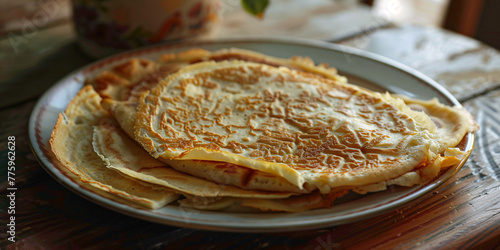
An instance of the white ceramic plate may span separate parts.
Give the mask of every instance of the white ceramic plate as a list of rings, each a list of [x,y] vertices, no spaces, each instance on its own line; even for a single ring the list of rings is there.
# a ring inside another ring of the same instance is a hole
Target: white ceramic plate
[[[388,91],[422,99],[438,98],[441,102],[450,105],[460,105],[452,95],[435,82],[422,74],[403,65],[379,56],[345,47],[327,43],[307,40],[268,38],[250,38],[241,40],[226,40],[214,42],[203,42],[152,47],[118,55],[100,61],[74,72],[56,84],[41,97],[34,109],[30,119],[29,130],[30,141],[34,152],[43,167],[57,180],[74,192],[100,205],[131,216],[154,222],[178,226],[213,230],[254,232],[285,231],[318,228],[342,224],[374,216],[397,208],[435,189],[460,169],[464,162],[449,169],[437,179],[425,185],[412,188],[391,187],[386,191],[367,195],[344,202],[328,209],[320,209],[297,213],[236,213],[201,211],[169,205],[161,209],[152,210],[126,205],[116,198],[72,180],[69,173],[65,172],[51,153],[48,142],[59,113],[63,111],[72,98],[82,86],[85,78],[90,77],[114,64],[132,57],[141,57],[155,60],[163,53],[180,51],[195,47],[211,50],[233,47],[248,49],[279,57],[290,57],[294,55],[308,56],[318,63],[326,62],[335,67],[344,75],[348,76],[351,82],[377,91]],[[467,150],[472,150],[474,134],[469,134],[463,146]]]

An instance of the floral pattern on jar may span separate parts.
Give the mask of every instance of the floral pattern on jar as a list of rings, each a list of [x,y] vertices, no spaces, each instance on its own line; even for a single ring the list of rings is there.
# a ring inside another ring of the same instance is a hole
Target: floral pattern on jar
[[[88,54],[96,58],[122,51],[158,43],[173,42],[189,39],[193,39],[208,36],[218,20],[216,0],[87,0],[73,0],[73,19],[80,46]]]

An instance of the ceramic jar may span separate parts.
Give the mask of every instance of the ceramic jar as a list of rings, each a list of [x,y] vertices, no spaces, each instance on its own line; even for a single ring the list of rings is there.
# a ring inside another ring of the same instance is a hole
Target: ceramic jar
[[[123,51],[153,44],[172,42],[202,38],[210,36],[218,20],[216,0],[73,0],[73,18],[79,44],[84,51],[92,57],[97,58]]]

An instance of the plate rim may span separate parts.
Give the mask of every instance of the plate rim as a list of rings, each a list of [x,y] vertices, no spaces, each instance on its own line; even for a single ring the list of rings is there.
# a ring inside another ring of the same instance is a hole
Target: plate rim
[[[42,167],[57,181],[74,193],[98,205],[126,215],[148,221],[175,226],[217,231],[246,232],[278,232],[320,228],[348,223],[372,217],[396,209],[413,201],[438,188],[451,178],[455,173],[459,171],[467,160],[468,156],[454,168],[445,172],[444,177],[440,176],[437,183],[427,183],[396,199],[384,203],[375,211],[368,212],[363,211],[361,216],[348,215],[336,220],[324,220],[330,216],[321,216],[323,221],[318,221],[318,217],[310,222],[304,220],[294,221],[287,220],[278,224],[247,224],[241,225],[226,222],[222,225],[215,225],[209,222],[204,223],[199,221],[196,223],[179,220],[171,220],[164,218],[153,210],[147,210],[122,204],[95,193],[76,183],[63,173],[48,160],[43,148],[38,142],[40,141],[37,122],[44,111],[45,105],[56,92],[58,88],[62,88],[79,75],[84,75],[95,70],[128,58],[185,48],[215,44],[247,44],[251,43],[266,44],[286,44],[311,47],[349,54],[371,60],[376,63],[380,63],[400,71],[433,89],[438,94],[452,103],[456,106],[461,107],[460,102],[442,86],[429,77],[418,71],[394,60],[369,52],[341,45],[321,41],[298,38],[266,37],[253,37],[243,37],[212,40],[196,41],[181,43],[156,45],[125,52],[107,57],[75,70],[58,81],[39,98],[32,111],[29,121],[29,141],[32,152]],[[467,133],[468,138],[466,149],[472,151],[474,140],[474,133]],[[59,173],[54,173],[51,167],[57,169]],[[80,188],[84,190],[76,190],[74,185]]]

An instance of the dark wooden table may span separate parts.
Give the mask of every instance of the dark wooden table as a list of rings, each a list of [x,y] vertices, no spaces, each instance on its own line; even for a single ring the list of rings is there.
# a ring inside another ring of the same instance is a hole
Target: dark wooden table
[[[218,249],[227,248],[250,249],[268,248],[275,249],[324,249],[339,248],[343,249],[390,248],[408,249],[415,248],[500,248],[500,53],[471,39],[435,28],[412,26],[388,26],[375,29],[360,29],[357,35],[337,42],[389,57],[417,69],[435,79],[455,95],[476,118],[482,129],[476,133],[475,149],[467,162],[459,172],[438,189],[396,210],[371,218],[334,227],[312,230],[281,233],[236,233],[207,231],[161,225],[126,216],[92,203],[69,191],[50,176],[39,164],[31,151],[27,133],[28,119],[37,97],[48,86],[71,71],[91,61],[79,52],[73,38],[61,38],[58,45],[53,45],[49,56],[45,55],[37,67],[17,74],[15,78],[10,78],[10,84],[22,84],[35,89],[2,91],[0,98],[1,107],[0,148],[1,217],[0,247],[10,249],[32,249],[115,248]],[[7,157],[9,136],[14,136],[16,141],[15,200],[15,243],[9,242],[6,224],[10,222],[7,174]],[[0,65],[6,65],[7,60],[3,57]]]

